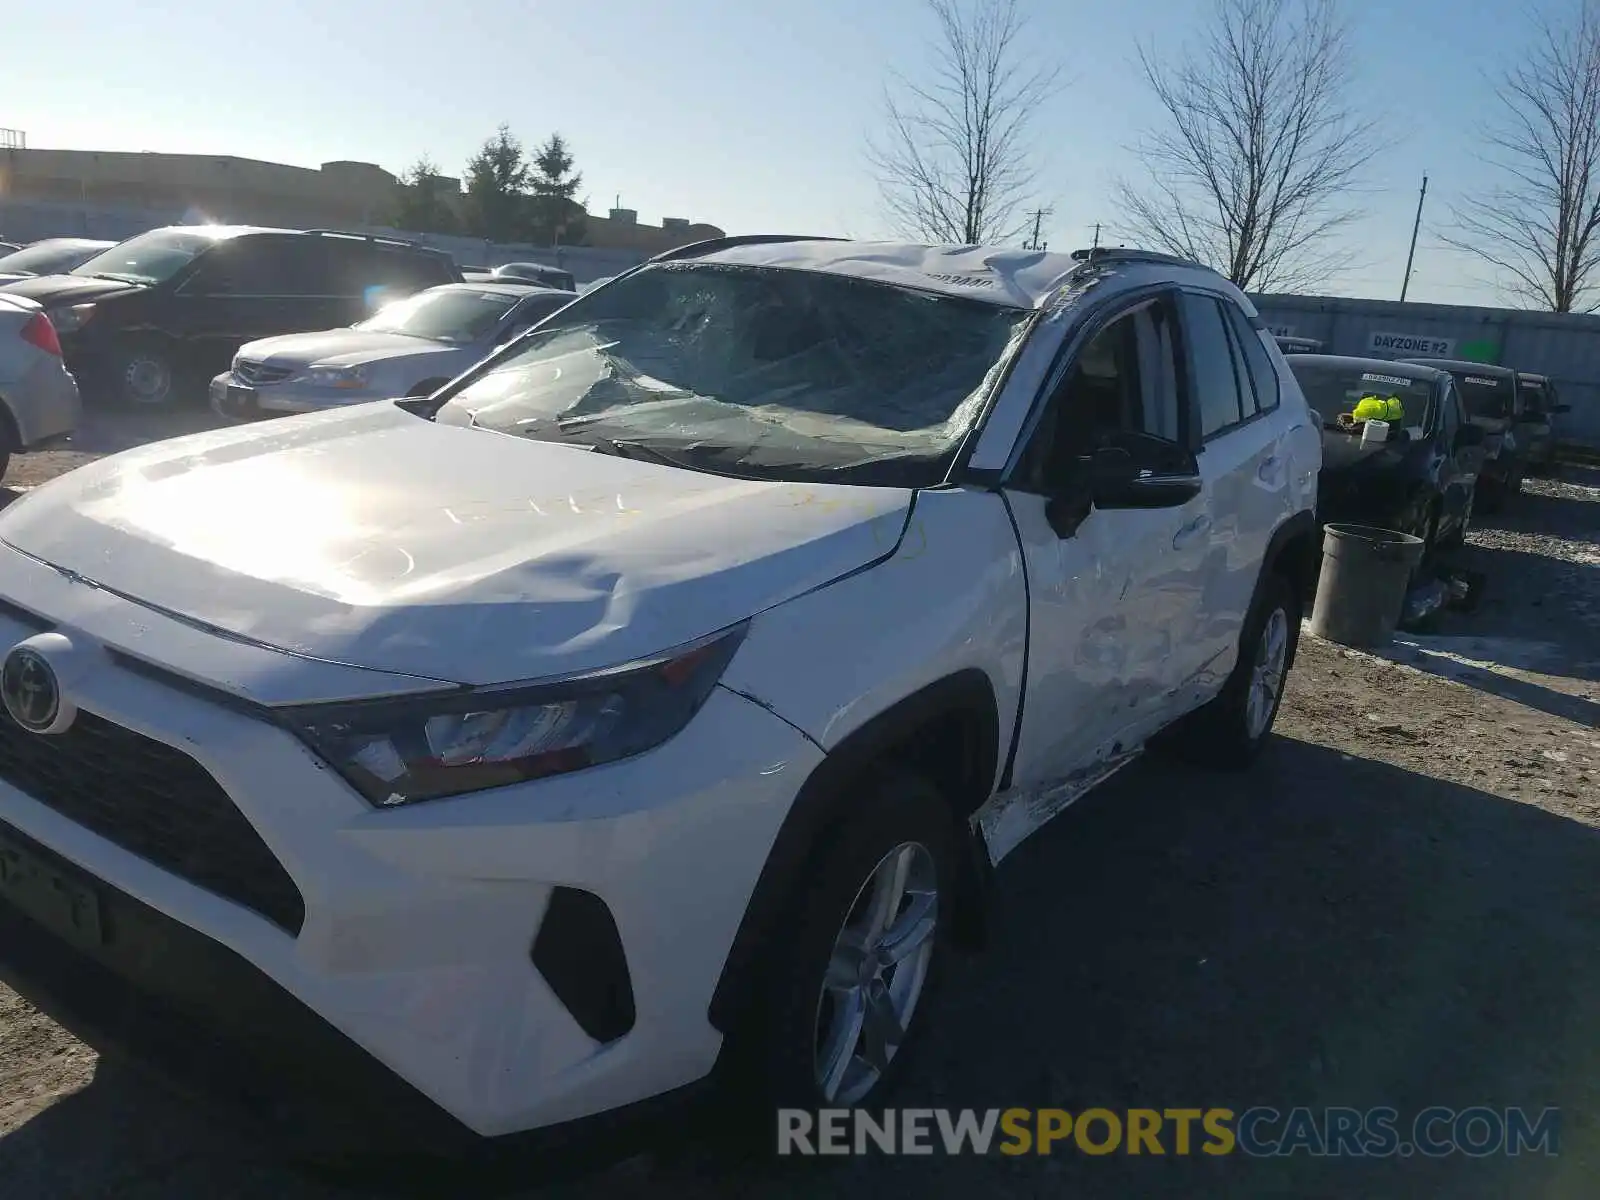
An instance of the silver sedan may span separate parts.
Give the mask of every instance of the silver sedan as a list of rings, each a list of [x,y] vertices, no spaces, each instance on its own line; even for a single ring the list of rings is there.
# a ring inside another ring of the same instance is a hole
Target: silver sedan
[[[56,331],[40,305],[22,297],[0,294],[0,408],[10,420],[0,425],[0,478],[13,454],[45,448],[64,439],[76,427],[81,405],[76,381],[64,367]]]

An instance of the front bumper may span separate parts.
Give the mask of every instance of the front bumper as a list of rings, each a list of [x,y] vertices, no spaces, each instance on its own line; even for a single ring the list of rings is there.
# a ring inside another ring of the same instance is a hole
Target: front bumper
[[[389,398],[389,393],[375,390],[349,390],[315,387],[290,383],[275,383],[259,387],[240,384],[229,371],[213,378],[209,386],[210,407],[219,415],[235,420],[255,420],[269,417],[326,411]]]
[[[416,1136],[452,1145],[557,1126],[672,1092],[709,1075],[723,1040],[706,1015],[724,960],[784,815],[821,753],[787,724],[720,687],[682,734],[647,755],[564,777],[391,811],[373,811],[287,732],[250,708],[188,682],[171,662],[131,668],[118,650],[153,660],[202,636],[162,616],[80,585],[0,545],[0,573],[10,602],[50,619],[83,649],[85,665],[70,684],[80,709],[189,755],[210,773],[291,878],[305,901],[299,934],[82,824],[11,782],[0,760],[0,825],[75,868],[104,897],[106,945],[78,951],[37,930],[30,937],[0,935],[0,961],[22,991],[94,1037],[114,991],[162,1024],[217,1031],[218,1045],[243,1043],[242,1058],[269,1066],[295,1101],[316,1101],[322,1065],[392,1097]],[[532,947],[556,889],[578,889],[602,900],[615,923],[635,1005],[631,1029],[605,1042],[590,1035],[532,959]],[[8,647],[39,630],[8,606],[0,606],[0,645]],[[231,645],[227,655],[267,655],[278,673],[310,668],[271,651]],[[170,1060],[170,1045],[140,1036],[134,1048]],[[389,1110],[367,1104],[356,1109],[369,1123],[387,1123]]]

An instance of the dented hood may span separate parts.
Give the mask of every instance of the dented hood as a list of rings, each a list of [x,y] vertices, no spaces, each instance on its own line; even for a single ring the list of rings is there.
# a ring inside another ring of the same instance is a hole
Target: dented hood
[[[26,495],[0,514],[0,538],[17,549],[137,602],[260,644],[356,666],[469,684],[508,682],[611,666],[691,641],[869,564],[893,550],[904,528],[912,493],[898,489],[736,480],[476,429],[438,425],[385,402],[310,417],[248,425],[154,444],[82,467]]]

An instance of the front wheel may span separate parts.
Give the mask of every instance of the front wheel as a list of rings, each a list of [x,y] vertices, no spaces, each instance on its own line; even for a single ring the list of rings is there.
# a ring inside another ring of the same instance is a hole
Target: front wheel
[[[1227,769],[1242,769],[1254,762],[1269,735],[1279,709],[1298,638],[1301,607],[1289,582],[1278,572],[1270,572],[1261,579],[1260,591],[1242,629],[1238,661],[1219,694],[1172,729],[1171,745],[1182,758],[1204,765]]]
[[[954,900],[955,824],[945,799],[934,787],[912,775],[887,775],[869,785],[821,859],[809,890],[793,904],[768,976],[767,997],[753,1037],[765,1098],[777,1107],[852,1107],[882,1096],[903,1064],[905,1049],[918,1028],[942,954]]]
[[[110,357],[107,374],[112,396],[119,404],[141,408],[166,407],[175,403],[178,391],[176,366],[170,353],[162,347],[135,343],[119,347]]]

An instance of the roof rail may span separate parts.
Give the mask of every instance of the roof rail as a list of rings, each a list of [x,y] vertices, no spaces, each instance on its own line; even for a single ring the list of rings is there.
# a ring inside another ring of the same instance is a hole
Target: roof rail
[[[428,247],[417,241],[383,235],[378,235],[335,229],[319,228],[302,231],[312,235],[341,237],[365,241],[370,243],[402,246],[407,248],[432,250],[437,248]]]
[[[695,257],[738,246],[782,243],[796,241],[841,241],[846,239],[813,235],[785,234],[750,234],[726,236],[692,243],[665,251],[650,258],[649,262],[665,262]]]
[[[1076,250],[1071,253],[1071,258],[1082,265],[1103,262],[1139,262],[1187,267],[1216,272],[1211,268],[1197,261],[1179,256],[1136,248],[1118,247],[1093,247]]]

